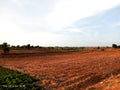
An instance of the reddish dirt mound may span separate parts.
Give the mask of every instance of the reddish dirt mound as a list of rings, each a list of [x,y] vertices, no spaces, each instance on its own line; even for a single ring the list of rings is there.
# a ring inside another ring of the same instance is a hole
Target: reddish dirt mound
[[[38,84],[42,85],[47,89],[58,89],[65,90],[63,89],[76,90],[82,90],[86,88],[91,85],[95,84],[111,76],[112,75],[116,75],[120,73],[120,50],[106,50],[104,51],[78,52],[72,52],[67,54],[67,52],[65,53],[59,53],[50,55],[50,54],[45,53],[45,55],[40,55],[42,54],[37,55],[33,55],[32,57],[31,53],[28,58],[28,56],[20,57],[22,58],[17,57],[17,54],[15,57],[7,58],[0,58],[0,63],[1,65],[6,67],[9,68],[30,74],[30,75],[40,79],[43,80],[38,83]]]

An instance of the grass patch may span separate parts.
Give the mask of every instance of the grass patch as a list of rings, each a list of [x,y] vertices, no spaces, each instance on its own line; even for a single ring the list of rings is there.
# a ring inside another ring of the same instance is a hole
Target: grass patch
[[[0,66],[0,90],[42,90],[42,88],[36,85],[36,83],[38,80],[26,74],[20,73],[21,72],[11,70]]]

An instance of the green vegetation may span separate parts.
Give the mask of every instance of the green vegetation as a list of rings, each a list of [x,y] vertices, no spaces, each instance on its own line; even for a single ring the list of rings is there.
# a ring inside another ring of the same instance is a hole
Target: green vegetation
[[[4,44],[0,44],[0,50],[1,48],[4,52],[4,54],[10,53],[8,52],[11,50],[42,50],[40,49],[44,50],[42,49],[49,50],[61,50],[72,51],[76,51],[90,49],[100,49],[105,48],[103,49],[108,48],[110,47],[106,46],[108,47],[99,47],[101,46],[95,47],[77,47],[79,46],[75,47],[63,46],[55,46],[51,47],[53,46],[44,47],[37,45],[35,46],[30,44],[22,45],[15,45],[17,46],[13,45],[10,45],[6,43],[2,43]],[[112,47],[115,48],[120,48],[120,44],[118,47],[116,44],[113,44]]]
[[[115,48],[120,48],[120,45],[114,44],[112,44],[112,47]]]
[[[117,47],[120,48],[120,45]]]
[[[10,45],[8,45],[5,41],[1,46],[2,48],[4,53],[2,54],[8,54],[10,50],[9,46],[10,47]]]
[[[10,70],[2,67],[0,67],[0,90],[41,90],[42,88],[36,85],[36,82],[39,81],[34,78],[26,74],[21,73],[17,71]]]
[[[65,46],[67,47],[62,47],[58,46],[52,47],[48,46],[50,47],[44,47],[38,46],[40,45],[34,46],[29,44],[23,45],[19,46],[21,45],[15,45],[17,46],[7,44],[7,42],[6,42],[2,44],[0,44],[0,50],[1,48],[4,52],[4,54],[8,54],[10,50],[37,50],[42,49],[55,50],[63,50],[76,51],[85,49],[85,47],[69,47]]]
[[[114,48],[117,48],[117,45],[116,44],[112,44],[113,49]]]
[[[29,49],[31,48],[30,44],[28,44],[26,48]]]

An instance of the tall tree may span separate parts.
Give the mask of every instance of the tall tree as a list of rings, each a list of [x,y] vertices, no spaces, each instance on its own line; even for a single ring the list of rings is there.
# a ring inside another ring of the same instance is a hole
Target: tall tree
[[[30,49],[31,45],[30,47],[30,44],[27,44],[27,49]]]
[[[8,44],[6,43],[8,42],[4,42],[2,45],[2,47],[4,54],[8,54],[10,50],[10,47],[9,49],[10,45]]]
[[[116,44],[112,44],[113,49],[114,48],[117,48],[117,45]]]

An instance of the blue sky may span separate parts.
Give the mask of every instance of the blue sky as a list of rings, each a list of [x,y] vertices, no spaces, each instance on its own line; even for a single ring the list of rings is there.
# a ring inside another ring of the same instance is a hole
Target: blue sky
[[[34,45],[49,46],[111,46],[113,43],[120,44],[120,29],[120,0],[0,0],[0,43],[7,42],[13,45],[17,45],[17,44],[21,45],[30,43],[30,44]]]

